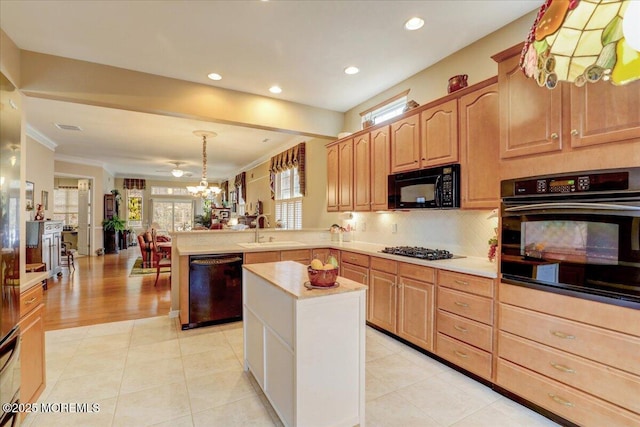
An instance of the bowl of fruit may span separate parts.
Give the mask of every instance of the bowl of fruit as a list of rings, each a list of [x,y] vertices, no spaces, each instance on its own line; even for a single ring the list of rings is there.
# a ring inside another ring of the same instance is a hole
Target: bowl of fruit
[[[308,275],[311,286],[318,287],[332,287],[336,285],[336,281],[338,274],[338,266],[331,263],[324,263],[318,259],[314,259],[308,267]]]

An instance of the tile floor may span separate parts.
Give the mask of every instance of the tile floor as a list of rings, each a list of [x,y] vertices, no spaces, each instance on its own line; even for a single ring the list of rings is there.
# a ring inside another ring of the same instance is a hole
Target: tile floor
[[[39,402],[58,403],[94,403],[99,405],[99,413],[31,413],[23,422],[26,427],[51,426],[173,426],[277,426],[281,424],[254,380],[242,371],[242,324],[238,323],[181,331],[177,321],[164,316],[46,332],[47,386]],[[470,427],[557,426],[553,422],[509,400],[486,387],[375,330],[368,328],[366,363],[366,425],[371,426]]]

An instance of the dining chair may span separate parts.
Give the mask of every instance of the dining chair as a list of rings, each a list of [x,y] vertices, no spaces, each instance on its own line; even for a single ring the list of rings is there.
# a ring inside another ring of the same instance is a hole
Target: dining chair
[[[156,277],[154,285],[156,287],[162,267],[169,267],[169,274],[171,271],[171,252],[165,251],[158,247],[158,238],[156,230],[152,228],[151,236],[152,234],[152,240],[151,249],[154,261],[156,265]],[[169,277],[169,283],[171,286],[171,281]]]
[[[61,244],[61,255],[60,264],[62,267],[67,266],[71,275],[72,270],[75,271],[75,256],[76,250],[69,247],[71,243],[62,241]]]

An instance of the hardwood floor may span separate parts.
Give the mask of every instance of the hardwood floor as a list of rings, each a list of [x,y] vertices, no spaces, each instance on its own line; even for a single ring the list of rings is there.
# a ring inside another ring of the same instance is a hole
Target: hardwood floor
[[[76,270],[70,274],[67,268],[63,268],[63,276],[49,279],[48,288],[44,293],[45,312],[44,321],[46,331],[125,320],[137,319],[168,314],[171,306],[170,295],[169,274],[162,274],[156,287],[154,287],[155,274],[129,276],[131,268],[140,254],[137,247],[131,247],[126,250],[122,250],[117,254],[75,258]]]

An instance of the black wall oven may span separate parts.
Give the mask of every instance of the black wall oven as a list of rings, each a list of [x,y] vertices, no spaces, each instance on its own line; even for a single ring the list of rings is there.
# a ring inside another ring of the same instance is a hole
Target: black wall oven
[[[584,298],[640,309],[640,168],[587,172],[502,181],[501,236],[501,272],[503,281]]]

